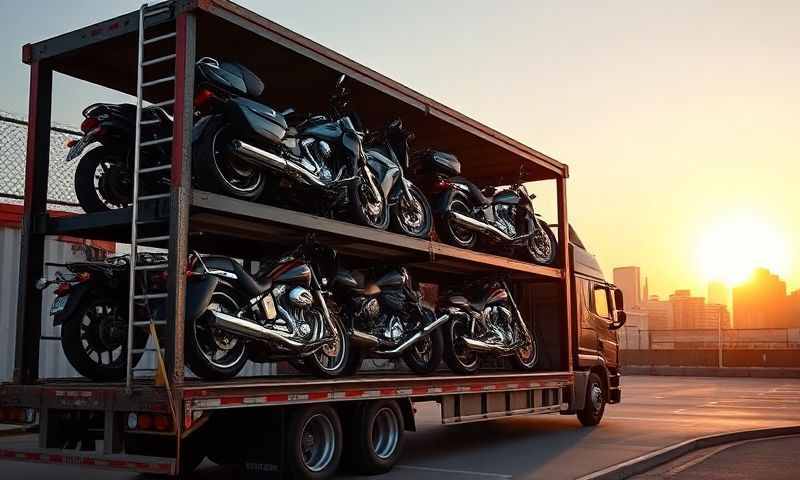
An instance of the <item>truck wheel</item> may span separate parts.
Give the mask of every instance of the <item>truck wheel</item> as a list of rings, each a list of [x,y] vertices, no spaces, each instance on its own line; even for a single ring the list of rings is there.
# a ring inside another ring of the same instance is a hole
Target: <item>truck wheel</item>
[[[382,400],[362,404],[357,407],[354,420],[348,436],[347,461],[350,466],[360,474],[371,475],[386,473],[395,465],[401,455],[405,437],[404,417],[396,401],[392,400]]]
[[[289,416],[287,439],[287,463],[291,478],[310,480],[326,479],[332,476],[338,467],[341,459],[343,438],[341,425],[339,417],[334,409],[327,405],[321,404],[316,405],[312,404],[292,411]]]
[[[607,399],[606,398],[603,381],[597,373],[592,372],[589,376],[586,393],[584,408],[578,411],[577,416],[582,425],[587,426],[593,426],[599,424],[603,416]]]

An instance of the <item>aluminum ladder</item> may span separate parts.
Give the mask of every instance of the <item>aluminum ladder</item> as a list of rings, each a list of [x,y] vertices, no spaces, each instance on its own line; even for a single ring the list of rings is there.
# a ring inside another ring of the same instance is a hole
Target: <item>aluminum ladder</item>
[[[176,34],[173,22],[173,31],[146,38],[146,21],[152,17],[172,12],[172,4],[151,6],[143,4],[139,11],[136,120],[134,152],[132,210],[128,310],[126,376],[126,387],[130,391],[136,378],[136,372],[149,372],[154,375],[163,365],[163,349],[157,335],[156,327],[166,325],[166,319],[154,319],[150,301],[167,298],[168,293],[150,293],[143,290],[137,294],[137,279],[153,271],[166,271],[169,263],[139,264],[139,247],[162,242],[169,239],[169,235],[149,236],[139,236],[139,226],[153,220],[140,220],[140,207],[142,203],[162,200],[170,197],[170,192],[147,195],[140,195],[141,174],[170,170],[171,161],[161,165],[144,168],[140,167],[143,151],[161,145],[171,145],[174,133],[174,124],[172,135],[143,141],[141,127],[162,122],[158,119],[143,119],[143,110],[155,108],[171,108],[175,102],[174,98],[155,103],[143,108],[144,94],[151,87],[175,82],[174,66],[176,57],[175,44]],[[153,341],[155,348],[134,348],[134,334],[138,328],[149,329],[150,337]],[[133,361],[134,355],[149,353],[155,354],[156,368],[135,368]],[[172,61],[172,74],[151,79],[146,78],[154,65],[169,65]],[[172,42],[171,52],[151,58],[145,58],[148,45],[160,46],[168,45]],[[136,315],[137,307],[144,309],[147,318],[137,320]]]

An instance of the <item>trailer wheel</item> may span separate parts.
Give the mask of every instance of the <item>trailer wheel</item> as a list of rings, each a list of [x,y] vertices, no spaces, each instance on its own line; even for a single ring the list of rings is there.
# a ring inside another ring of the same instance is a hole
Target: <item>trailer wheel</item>
[[[587,386],[584,408],[577,412],[578,418],[582,425],[587,426],[594,426],[600,423],[603,416],[605,407],[607,400],[603,381],[597,373],[593,372],[589,375]]]
[[[339,465],[342,453],[343,434],[340,420],[335,410],[329,406],[321,404],[317,405],[312,404],[292,411],[289,416],[287,436],[287,465],[292,478],[311,480],[327,479],[334,474]]]
[[[356,408],[355,417],[348,432],[347,464],[360,474],[373,475],[388,472],[397,462],[402,452],[405,438],[405,427],[404,418],[396,400],[380,400],[361,404]]]

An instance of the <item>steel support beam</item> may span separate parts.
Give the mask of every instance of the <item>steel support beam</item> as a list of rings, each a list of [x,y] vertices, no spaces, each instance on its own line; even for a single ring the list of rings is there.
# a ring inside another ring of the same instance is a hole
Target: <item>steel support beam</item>
[[[16,331],[14,381],[18,383],[31,384],[37,380],[39,369],[39,347],[42,318],[42,293],[35,286],[36,281],[44,275],[44,227],[47,217],[47,193],[49,166],[51,109],[52,99],[52,68],[40,62],[33,62],[31,66],[27,142],[24,211],[23,215]]]
[[[561,280],[562,290],[562,307],[564,311],[563,317],[565,322],[564,340],[562,346],[566,361],[564,368],[573,371],[573,342],[572,338],[573,332],[573,313],[571,297],[572,293],[572,263],[570,258],[569,225],[567,210],[566,177],[556,178],[557,186],[558,234],[559,258],[562,268],[562,276]]]
[[[188,251],[189,211],[191,200],[191,168],[195,56],[196,34],[196,16],[190,12],[184,12],[179,15],[176,21],[176,44],[174,104],[174,125],[172,151],[170,214],[169,267],[167,323],[168,336],[166,344],[167,354],[166,360],[168,375],[173,385],[181,385],[184,380],[184,328],[186,279],[185,275]]]

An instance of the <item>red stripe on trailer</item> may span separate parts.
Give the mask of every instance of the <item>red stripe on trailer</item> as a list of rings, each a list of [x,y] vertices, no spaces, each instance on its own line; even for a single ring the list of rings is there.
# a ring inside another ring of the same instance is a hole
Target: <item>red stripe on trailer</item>
[[[423,395],[429,393],[427,387],[415,387],[417,388],[412,388],[411,393],[412,391],[412,395]]]
[[[220,404],[223,405],[236,405],[244,403],[244,397],[240,396],[235,396],[237,397],[222,397],[220,400]]]
[[[308,399],[311,400],[321,400],[328,399],[331,395],[327,392],[312,392],[308,394]]]
[[[345,397],[347,398],[360,397],[364,395],[364,391],[362,390],[353,390],[349,391],[345,391]]]
[[[454,392],[459,390],[459,387],[456,385],[447,385],[442,387],[442,392],[445,393]]]
[[[289,397],[288,394],[271,394],[273,395],[268,395],[265,397],[267,402],[269,403],[274,402],[287,402]]]
[[[385,396],[393,396],[397,394],[397,393],[396,389],[380,389],[380,395]]]

